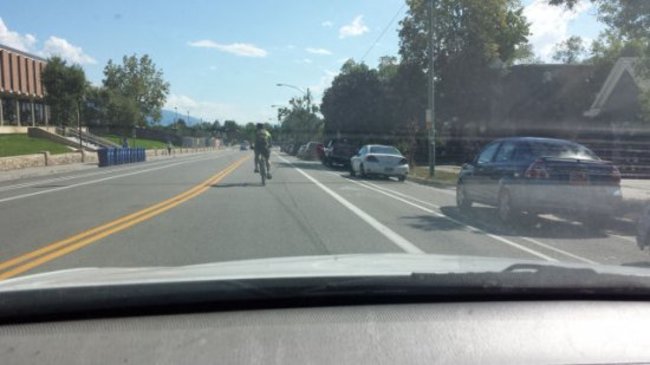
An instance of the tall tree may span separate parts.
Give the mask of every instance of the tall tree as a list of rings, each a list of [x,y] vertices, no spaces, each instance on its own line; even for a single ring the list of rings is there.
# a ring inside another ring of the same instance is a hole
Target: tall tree
[[[280,132],[283,137],[291,139],[298,143],[305,143],[311,140],[320,139],[320,134],[323,121],[317,114],[319,110],[318,106],[313,104],[313,97],[309,89],[305,94],[299,97],[292,98],[289,102],[289,106],[278,109],[281,125]],[[273,136],[276,138],[281,136]]]
[[[554,61],[559,61],[566,64],[575,64],[579,63],[586,54],[586,48],[583,41],[581,37],[577,36],[572,36],[567,39],[563,41],[556,45],[553,57]]]
[[[48,61],[42,75],[42,81],[46,91],[46,102],[50,107],[53,123],[61,126],[76,125],[77,120],[83,98],[87,87],[87,83],[83,69],[78,65],[68,65],[65,61],[58,57],[52,57]]]
[[[380,80],[377,70],[371,69],[363,63],[359,63],[349,60],[342,66],[340,74],[335,77],[330,88],[325,91],[321,106],[321,112],[325,119],[324,133],[331,136],[339,133],[361,137],[380,134],[386,136],[389,131],[390,120],[388,114],[385,90]]]
[[[499,74],[501,65],[513,64],[528,44],[529,26],[523,14],[523,8],[518,0],[434,0],[433,14],[429,14],[429,0],[406,0],[409,7],[407,15],[402,21],[399,33],[401,62],[418,65],[424,72],[429,70],[429,38],[430,18],[434,19],[433,25],[435,36],[433,51],[435,55],[436,91],[436,122],[448,120],[463,120],[480,119],[485,117],[485,110],[489,109],[487,96],[491,94],[490,84]]]
[[[110,59],[104,70],[104,76],[103,85],[115,96],[131,100],[137,105],[138,112],[136,119],[132,121],[135,125],[146,126],[148,118],[155,122],[160,121],[162,115],[161,110],[164,104],[169,91],[169,84],[164,80],[162,71],[158,69],[149,56],[145,55],[139,58],[135,55],[123,57],[121,65],[116,64]]]

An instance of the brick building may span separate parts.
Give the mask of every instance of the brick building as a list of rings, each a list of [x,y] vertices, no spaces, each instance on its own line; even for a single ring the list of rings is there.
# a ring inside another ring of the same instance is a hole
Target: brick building
[[[45,91],[41,79],[41,75],[46,65],[46,59],[0,44],[0,126],[27,126],[48,125],[49,108],[45,105],[44,98]]]

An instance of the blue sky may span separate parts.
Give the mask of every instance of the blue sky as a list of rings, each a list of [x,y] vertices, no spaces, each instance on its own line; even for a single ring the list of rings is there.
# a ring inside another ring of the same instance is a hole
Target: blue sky
[[[313,90],[318,99],[346,58],[354,58],[358,60],[372,47],[365,61],[373,66],[381,55],[396,55],[398,47],[397,24],[406,12],[403,0],[236,0],[231,1],[195,0],[176,1],[130,0],[94,1],[84,0],[22,0],[5,2],[0,10],[0,43],[46,56],[56,54],[83,66],[89,79],[96,84],[101,83],[103,67],[109,59],[118,60],[125,54],[149,54],[163,71],[171,86],[167,109],[177,107],[185,113],[208,120],[231,118],[241,122],[274,120],[275,111],[270,105],[283,104],[298,91],[277,87],[275,83],[286,83]],[[570,13],[543,5],[543,0],[525,0],[526,14],[531,22],[533,34],[530,38],[539,56],[548,61],[554,44],[575,33],[589,39],[595,39],[603,26],[595,20],[594,9],[585,1],[576,12]],[[374,47],[376,39],[396,14],[397,19]],[[40,9],[36,17],[32,9]]]

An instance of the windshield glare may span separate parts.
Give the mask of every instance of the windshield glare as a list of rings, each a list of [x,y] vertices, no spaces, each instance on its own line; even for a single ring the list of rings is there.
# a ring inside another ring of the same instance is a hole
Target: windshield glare
[[[182,281],[242,278],[285,278],[377,275],[399,271],[499,272],[523,263],[625,269],[625,274],[650,271],[650,1],[606,0],[338,0],[152,1],[24,1],[3,1],[0,17],[0,289],[11,280],[52,273],[47,282],[34,278],[32,289],[60,284],[137,281],[153,277]],[[496,281],[487,286],[498,290],[501,283]]]
[[[599,158],[591,151],[583,146],[572,144],[548,143],[535,143],[530,146],[535,157],[549,157],[592,160],[599,160]]]

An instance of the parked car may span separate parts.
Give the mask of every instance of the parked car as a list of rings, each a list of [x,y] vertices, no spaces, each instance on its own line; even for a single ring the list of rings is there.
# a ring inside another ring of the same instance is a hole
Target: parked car
[[[460,171],[457,183],[456,199],[458,208],[466,212],[474,202],[497,206],[498,216],[503,222],[514,222],[524,211],[532,214],[555,213],[587,214],[594,222],[614,214],[622,200],[620,185],[621,176],[619,170],[612,163],[602,160],[586,147],[570,141],[544,138],[517,137],[497,140],[489,144],[481,150],[473,161],[464,165]]]
[[[322,161],[324,165],[332,167],[334,165],[338,165],[349,166],[350,158],[355,155],[358,150],[357,145],[346,139],[331,139],[324,148],[324,157]]]
[[[637,230],[636,241],[639,249],[643,250],[647,247],[650,247],[650,204],[644,208],[639,217],[637,225]]]
[[[244,151],[249,149],[249,145],[248,142],[242,142],[240,145],[240,150],[243,151]]]
[[[409,167],[407,159],[401,153],[398,149],[392,146],[378,145],[365,145],[360,149],[358,153],[351,158],[350,163],[350,174],[353,176],[359,175],[363,177],[371,175],[389,177],[397,177],[400,181],[404,181],[409,172]]]
[[[304,144],[300,146],[296,154],[296,157],[301,158],[303,158],[300,156],[304,156],[305,152],[307,148],[307,144]]]
[[[305,149],[301,152],[303,153],[298,153],[298,157],[305,160],[314,160],[318,158],[317,154],[317,150],[319,145],[322,146],[322,144],[317,142],[310,142],[305,145]]]
[[[323,161],[325,155],[324,152],[324,144],[320,143],[319,142],[316,148],[316,156],[318,160]]]

